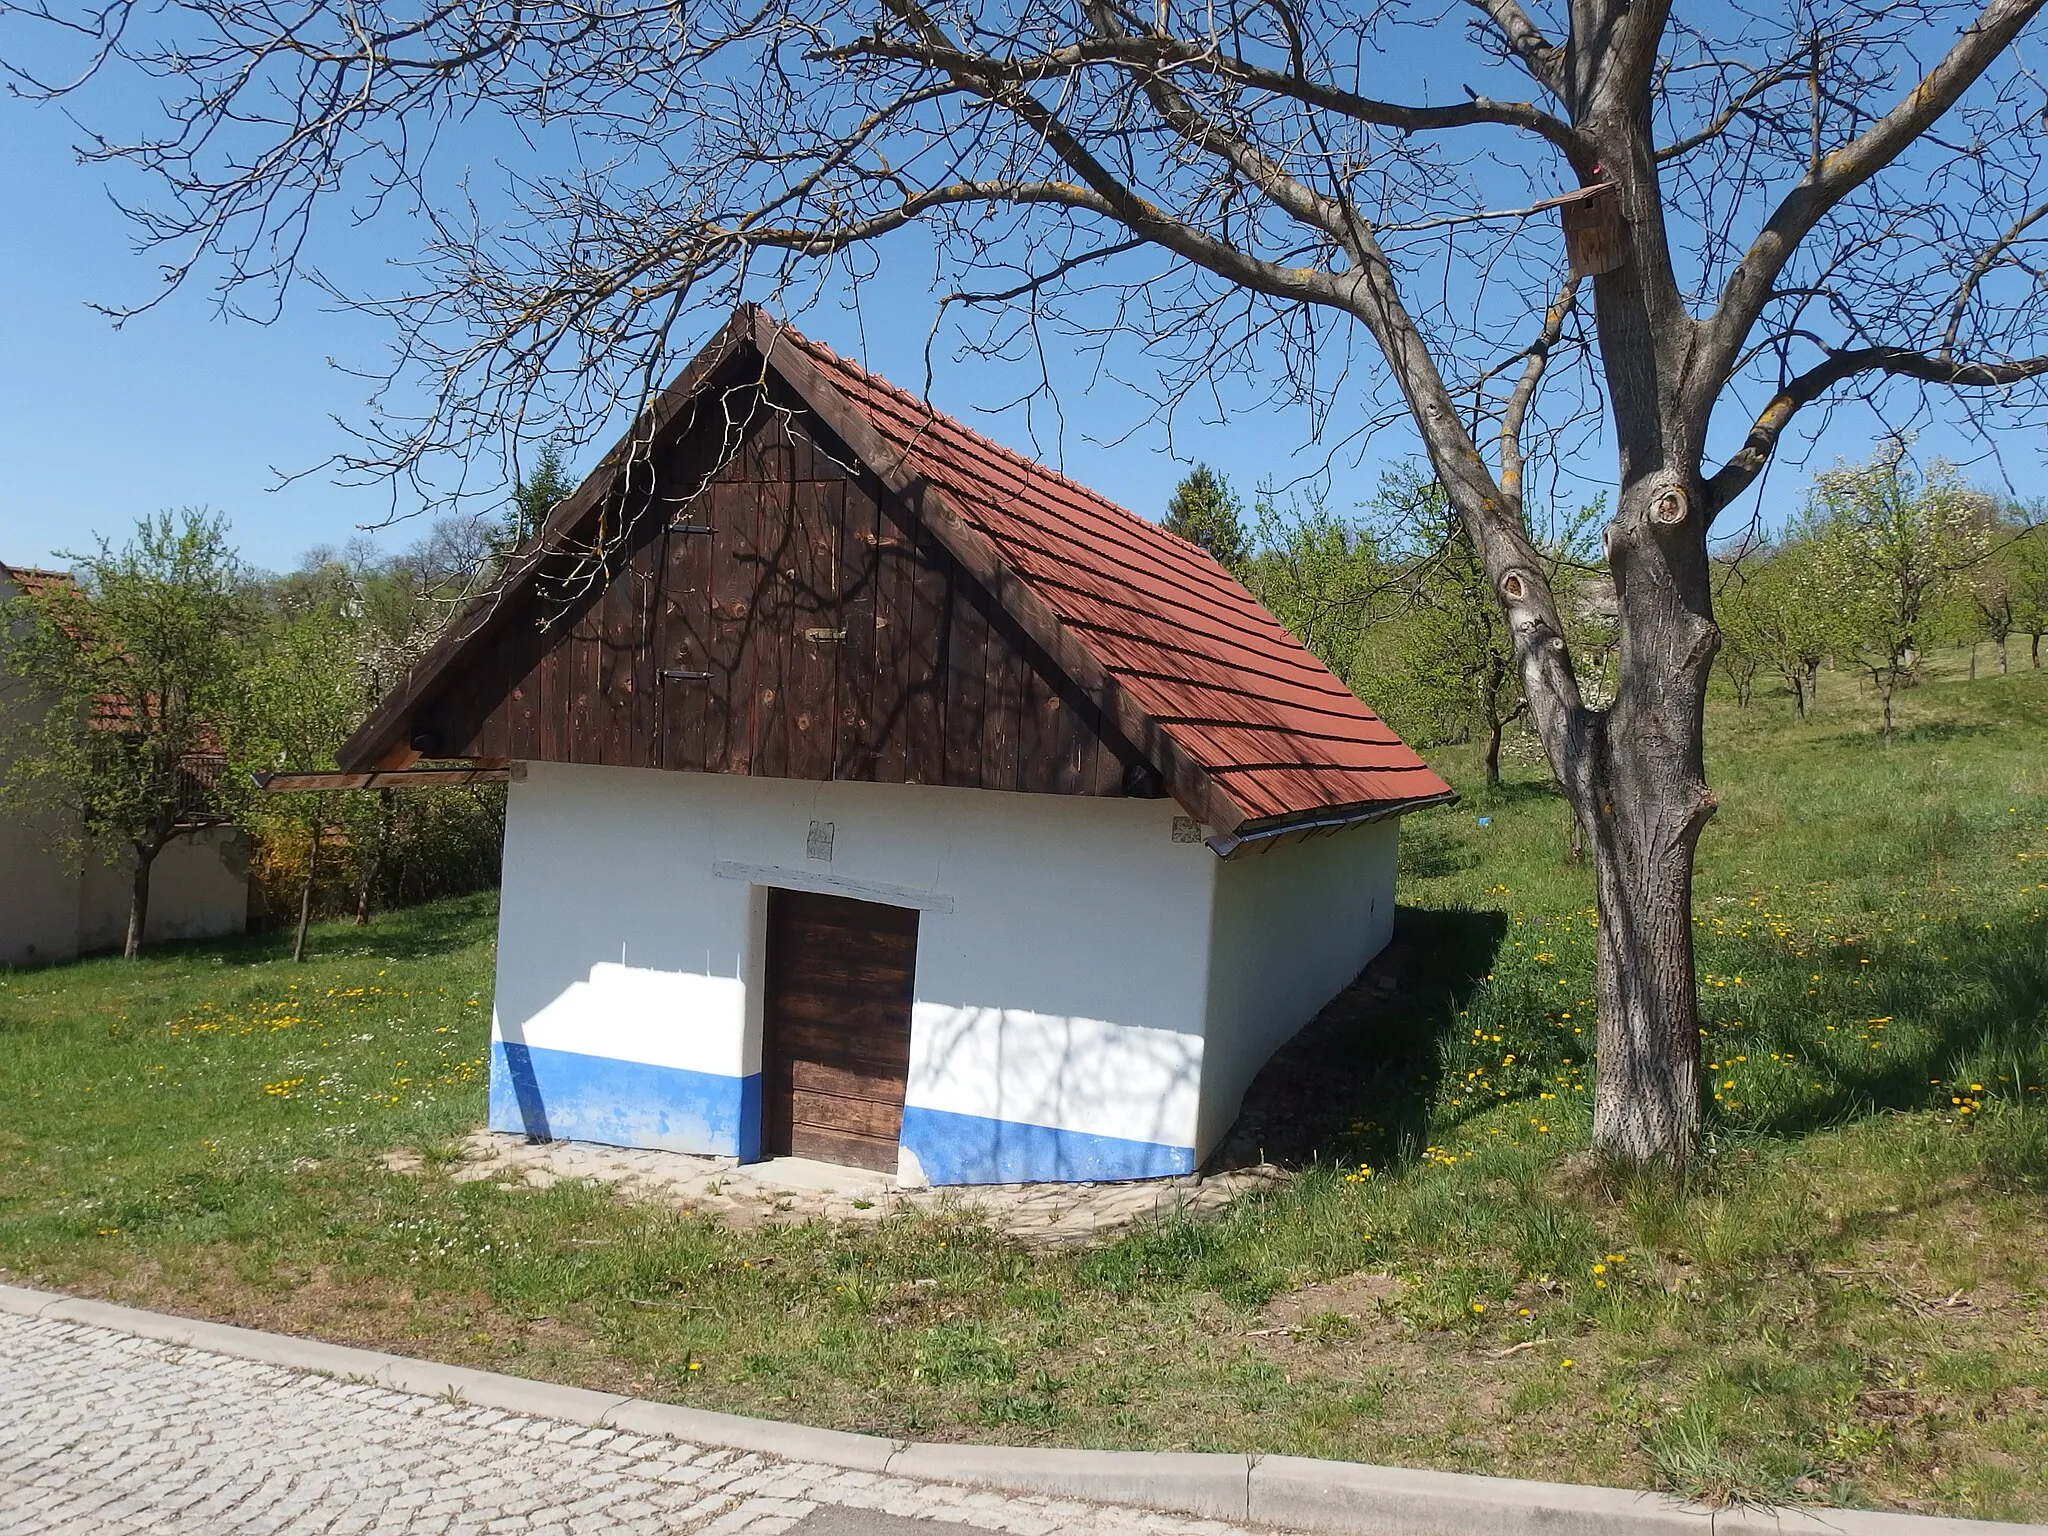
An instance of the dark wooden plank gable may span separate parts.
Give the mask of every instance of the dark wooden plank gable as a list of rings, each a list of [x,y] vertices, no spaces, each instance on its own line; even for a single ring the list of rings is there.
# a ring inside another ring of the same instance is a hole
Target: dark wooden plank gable
[[[446,674],[415,715],[415,734],[443,755],[559,761],[817,780],[852,779],[1090,795],[1127,794],[1126,768],[1141,756],[919,519],[798,403],[755,396],[691,426],[635,473],[631,499],[614,494],[583,537],[605,536],[604,558],[566,556],[508,605],[489,637]]]

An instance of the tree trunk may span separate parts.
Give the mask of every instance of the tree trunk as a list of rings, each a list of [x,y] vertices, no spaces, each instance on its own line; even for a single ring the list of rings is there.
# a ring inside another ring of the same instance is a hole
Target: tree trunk
[[[1501,721],[1494,719],[1489,722],[1489,734],[1485,754],[1485,782],[1489,789],[1498,788],[1501,782],[1500,764],[1504,727]]]
[[[1699,1037],[1691,912],[1691,884],[1698,823],[1687,825],[1681,803],[1652,781],[1657,771],[1626,743],[1620,743],[1604,774],[1607,810],[1590,827],[1599,914],[1597,973],[1599,1035],[1594,1104],[1594,1147],[1603,1156],[1630,1164],[1683,1165],[1697,1145],[1701,1126]]]
[[[1893,700],[1898,678],[1897,671],[1888,667],[1878,675],[1877,680],[1882,700],[1881,740],[1889,747],[1893,739],[1894,725]]]
[[[1596,1154],[1618,1164],[1684,1166],[1697,1149],[1701,1125],[1700,1052],[1692,945],[1691,885],[1697,837],[1715,808],[1704,779],[1704,721],[1707,686],[1720,635],[1710,616],[1704,529],[1685,515],[1686,497],[1700,490],[1659,475],[1625,486],[1607,547],[1623,614],[1616,700],[1607,711],[1591,710],[1547,683],[1540,649],[1561,644],[1537,636],[1525,659],[1525,691],[1589,846],[1598,903],[1596,1082],[1593,1139]]]
[[[1978,645],[1973,641],[1970,646],[1969,653],[1968,680],[1975,681],[1977,677],[1977,665]]]
[[[313,830],[308,856],[308,860],[302,883],[292,957],[294,963],[303,963],[309,925],[311,904],[320,840],[319,828]]]
[[[130,908],[122,957],[132,960],[138,957],[143,945],[149,906],[151,873],[158,848],[135,842],[135,867],[132,875]]]
[[[1803,669],[1795,667],[1790,679],[1794,696],[1796,716],[1803,722],[1807,716],[1807,701]]]
[[[2033,669],[2039,669],[2041,665],[2040,655],[2043,632],[2034,632],[2031,636],[2031,661]]]
[[[2000,635],[1997,641],[1999,672],[2001,676],[2008,675],[2009,658],[2008,649],[2008,636]]]
[[[358,885],[355,914],[356,926],[366,926],[369,920],[371,899],[375,881],[380,871],[389,837],[392,807],[393,790],[385,789],[377,792],[379,800],[375,837]]]

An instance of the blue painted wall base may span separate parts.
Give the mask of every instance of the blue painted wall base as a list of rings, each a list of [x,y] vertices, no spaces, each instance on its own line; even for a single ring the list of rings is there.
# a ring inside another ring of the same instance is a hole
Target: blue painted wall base
[[[492,1047],[489,1102],[491,1130],[531,1136],[756,1160],[761,1156],[762,1082],[760,1075],[729,1077],[499,1041]],[[910,1106],[904,1110],[901,1138],[933,1185],[1137,1180],[1188,1174],[1195,1169],[1195,1149]]]
[[[905,1107],[900,1142],[916,1156],[927,1179],[934,1185],[1033,1182],[1121,1181],[1174,1176],[1195,1171],[1194,1148],[1085,1133],[912,1106]]]
[[[488,1123],[493,1130],[540,1137],[756,1160],[760,1156],[762,1088],[761,1076],[730,1077],[498,1041],[492,1044]]]

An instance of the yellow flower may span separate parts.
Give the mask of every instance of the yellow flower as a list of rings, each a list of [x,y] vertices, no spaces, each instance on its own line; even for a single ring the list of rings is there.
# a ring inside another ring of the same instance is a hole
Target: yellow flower
[[[1595,1263],[1592,1267],[1592,1273],[1596,1275],[1604,1274],[1607,1267],[1605,1263]]]
[[[1567,1370],[1572,1369],[1575,1363],[1572,1359],[1567,1357],[1560,1361],[1560,1367]]]
[[[1486,1307],[1484,1303],[1476,1302],[1471,1305],[1471,1310],[1476,1314],[1485,1313]]]

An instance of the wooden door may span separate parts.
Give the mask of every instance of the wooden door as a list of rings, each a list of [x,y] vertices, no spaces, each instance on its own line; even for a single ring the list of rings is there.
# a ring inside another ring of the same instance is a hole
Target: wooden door
[[[669,770],[707,769],[706,742],[714,693],[724,694],[713,671],[711,580],[713,541],[718,531],[711,519],[713,498],[705,495],[672,521],[664,534],[659,580],[650,599],[657,604],[653,616],[656,765]]]
[[[764,1150],[885,1171],[895,1171],[908,1067],[918,911],[827,895],[777,889],[769,891],[764,986]]]

